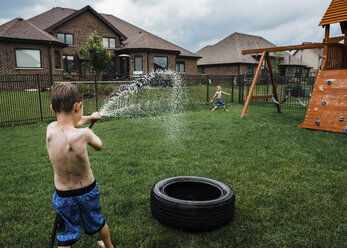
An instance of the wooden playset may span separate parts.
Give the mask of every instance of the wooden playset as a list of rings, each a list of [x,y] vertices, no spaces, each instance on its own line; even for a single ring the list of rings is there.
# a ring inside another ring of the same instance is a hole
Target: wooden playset
[[[307,111],[304,122],[298,127],[343,133],[347,133],[347,10],[347,0],[332,0],[329,7],[319,25],[325,27],[325,37],[322,43],[316,43],[294,46],[266,48],[262,49],[244,50],[241,53],[248,54],[262,53],[261,58],[241,115],[241,118],[244,118],[251,99],[260,99],[273,97],[276,104],[278,112],[281,112],[280,105],[271,63],[269,56],[269,52],[292,50],[300,50],[318,48],[323,48],[323,62],[317,74],[309,105]],[[253,91],[257,82],[264,61],[266,61],[270,75],[271,82],[273,87],[273,95],[253,95]],[[344,36],[334,37],[329,37],[330,29],[330,24],[339,23]]]

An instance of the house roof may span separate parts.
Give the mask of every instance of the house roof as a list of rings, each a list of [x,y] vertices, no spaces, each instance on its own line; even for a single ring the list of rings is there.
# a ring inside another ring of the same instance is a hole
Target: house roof
[[[321,21],[319,24],[319,26],[323,26],[329,24],[337,23],[347,21],[347,1],[345,0],[332,0]]]
[[[171,52],[176,53],[183,57],[191,57],[200,58],[197,55],[183,48],[173,44],[159,37],[137,27],[116,17],[112,15],[106,14],[101,14],[97,13],[102,18],[114,28],[116,29],[127,38],[123,43],[123,47],[118,51],[125,51],[128,49],[146,49],[159,50]],[[75,16],[79,11],[71,9],[65,8],[55,7],[55,8],[27,20],[44,30],[49,30],[56,25],[65,21],[71,19],[71,16]],[[89,6],[86,7],[80,10],[80,11],[88,7],[88,8],[93,9]]]
[[[189,51],[170,42],[165,40],[142,29],[135,26],[116,17],[112,15],[106,14],[100,14],[113,25],[115,26],[123,33],[129,38],[123,42],[123,47],[118,51],[123,51],[129,49],[148,49],[157,50],[172,51],[177,53],[183,57],[194,57],[199,58],[199,56]]]
[[[321,57],[323,57],[323,48],[311,48],[313,49],[308,49],[310,50],[316,54]],[[311,42],[303,42],[302,44],[304,45],[309,44],[314,44]],[[299,51],[301,50],[296,50],[298,51],[295,51],[294,55]]]
[[[13,40],[19,40],[37,42],[51,42],[57,45],[67,46],[65,43],[59,40],[55,37],[44,31],[33,24],[27,21],[20,17],[18,17],[0,26],[0,39]]]
[[[238,63],[251,64],[258,64],[259,62],[254,55],[243,55],[241,50],[254,49],[259,49],[264,48],[275,47],[274,44],[261,37],[257,36],[240,33],[235,32],[229,36],[215,44],[207,46],[195,53],[203,58],[198,61],[198,66],[205,65],[228,64]],[[301,61],[295,58],[286,52],[282,52],[283,61],[282,61],[281,65],[302,65]],[[274,56],[274,53],[270,53],[271,56]]]
[[[64,19],[72,14],[76,12],[76,10],[65,8],[56,7],[49,10],[27,20],[32,23],[36,26],[43,30],[45,30]]]

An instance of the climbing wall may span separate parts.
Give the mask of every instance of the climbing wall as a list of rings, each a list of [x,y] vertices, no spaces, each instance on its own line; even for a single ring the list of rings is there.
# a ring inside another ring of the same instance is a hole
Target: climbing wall
[[[304,122],[299,127],[310,129],[322,130],[327,131],[343,133],[347,133],[347,69],[343,70],[323,70],[318,73]]]

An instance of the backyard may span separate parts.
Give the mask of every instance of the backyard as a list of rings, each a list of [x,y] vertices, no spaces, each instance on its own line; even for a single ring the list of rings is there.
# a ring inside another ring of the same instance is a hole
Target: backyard
[[[89,149],[89,156],[94,175],[99,184],[102,210],[110,229],[112,239],[116,247],[130,248],[173,247],[191,248],[206,247],[346,247],[347,241],[347,186],[346,182],[347,172],[346,135],[319,131],[313,131],[297,128],[304,119],[306,108],[283,108],[283,114],[278,114],[275,108],[255,105],[250,106],[245,120],[239,118],[244,105],[226,103],[231,112],[216,111],[210,112],[211,106],[198,106],[176,114],[166,114],[150,117],[107,119],[98,122],[92,130],[103,140],[103,150],[99,152]],[[39,123],[0,128],[0,202],[0,247],[48,247],[55,216],[51,201],[54,190],[53,173],[45,146],[45,134],[48,121]],[[151,214],[149,203],[150,191],[155,183],[165,178],[182,175],[207,177],[226,183],[234,190],[236,198],[236,212],[230,224],[216,231],[205,233],[188,233],[169,228],[157,223]],[[89,236],[84,234],[74,247],[96,247],[97,235]]]

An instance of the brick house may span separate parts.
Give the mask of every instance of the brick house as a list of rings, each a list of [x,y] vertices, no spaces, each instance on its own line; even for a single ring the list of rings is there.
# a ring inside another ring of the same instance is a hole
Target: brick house
[[[295,57],[299,60],[304,62],[304,63],[308,65],[312,68],[310,72],[311,76],[315,76],[316,74],[319,70],[320,65],[322,61],[323,55],[323,48],[316,48],[314,49],[310,49],[300,50],[294,51],[296,52],[292,55]],[[302,44],[311,44],[311,42],[305,42]]]
[[[163,68],[189,74],[197,74],[197,63],[199,56],[148,32],[126,22],[112,15],[99,13],[89,6],[77,10],[57,7],[29,19],[17,18],[0,26],[0,74],[22,74],[41,73],[60,74],[64,72],[81,75],[91,74],[90,70],[86,70],[80,65],[84,58],[78,52],[81,47],[85,47],[87,38],[92,32],[96,31],[103,42],[104,46],[108,48],[114,63],[113,67],[107,73],[113,75],[127,75],[146,74],[154,69]]]
[[[258,65],[260,56],[258,55],[242,55],[242,50],[272,47],[276,46],[262,37],[239,33],[236,32],[215,44],[207,46],[196,52],[196,54],[202,57],[198,62],[198,74],[217,75],[238,75],[242,74],[253,75]],[[307,75],[310,69],[309,66],[299,60],[286,52],[283,52],[278,54],[270,53],[271,58],[275,63],[275,57],[278,56],[278,73],[283,76],[303,76]]]

